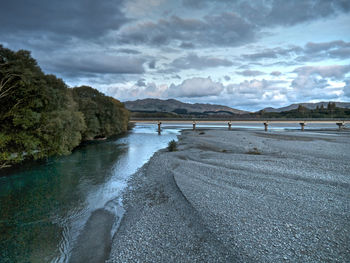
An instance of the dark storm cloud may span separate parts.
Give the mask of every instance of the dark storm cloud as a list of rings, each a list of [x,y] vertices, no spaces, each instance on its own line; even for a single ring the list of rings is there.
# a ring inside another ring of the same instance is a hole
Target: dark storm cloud
[[[228,81],[232,79],[228,76],[226,75],[225,74],[224,78],[227,82]]]
[[[234,13],[225,12],[218,15],[210,15],[206,16],[201,19],[185,19],[177,16],[173,16],[168,19],[161,19],[156,22],[148,22],[140,23],[136,25],[123,28],[118,37],[120,43],[127,44],[144,44],[154,46],[168,45],[174,41],[188,42],[189,41],[196,41],[196,43],[191,43],[200,46],[235,46],[249,42],[254,40],[255,36],[255,26],[248,22],[244,19]]]
[[[236,71],[236,75],[237,74],[248,77],[252,77],[262,75],[266,74],[265,73],[260,71],[254,70],[246,70],[239,72],[240,71]]]
[[[145,22],[123,28],[117,38],[120,43],[132,44],[136,45],[145,44],[152,46],[162,46],[171,44],[174,42],[182,48],[187,48],[213,46],[236,46],[251,42],[257,39],[259,34],[263,28],[268,28],[274,26],[289,26],[304,22],[327,17],[338,13],[350,11],[350,5],[344,0],[324,1],[326,0],[302,0],[296,1],[274,0],[240,1],[203,1],[187,0],[182,3],[187,7],[193,7],[197,8],[211,5],[215,6],[216,14],[212,12],[201,18],[182,18],[175,15],[168,18]],[[265,57],[272,58],[277,53],[272,50],[269,52],[257,55],[256,59]],[[286,50],[287,53],[293,50]]]
[[[3,34],[20,34],[24,32],[41,32],[69,37],[76,37],[86,39],[100,37],[110,30],[115,30],[119,29],[121,25],[125,24],[128,20],[121,10],[122,0],[117,1],[109,0],[104,1],[86,0],[62,0],[58,1],[38,0],[13,0],[4,2],[1,6],[0,11],[0,32]]]

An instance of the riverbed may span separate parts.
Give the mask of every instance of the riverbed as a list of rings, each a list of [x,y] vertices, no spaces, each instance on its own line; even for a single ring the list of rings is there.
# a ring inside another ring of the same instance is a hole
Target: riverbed
[[[98,254],[89,248],[94,244],[87,240],[95,238],[85,233],[91,233],[90,229],[95,229],[100,236],[94,240],[103,242],[101,257],[107,257],[111,240],[125,211],[123,206],[122,193],[127,188],[130,177],[148,161],[155,152],[166,147],[169,141],[175,139],[181,130],[193,128],[191,124],[163,125],[162,133],[158,136],[156,124],[136,124],[133,130],[123,137],[99,143],[82,146],[77,149],[69,156],[51,158],[45,161],[23,165],[19,168],[11,170],[5,170],[0,173],[0,262],[63,262],[74,261],[74,257],[79,258],[88,252]],[[300,128],[296,125],[288,125],[280,126],[276,125],[271,127],[272,131],[279,132],[292,131]],[[333,125],[320,127],[316,126],[308,127],[304,134],[316,133],[318,129],[330,128],[336,130]],[[263,130],[262,125],[256,125],[231,127],[235,129]],[[208,125],[197,128],[227,129],[226,125]]]

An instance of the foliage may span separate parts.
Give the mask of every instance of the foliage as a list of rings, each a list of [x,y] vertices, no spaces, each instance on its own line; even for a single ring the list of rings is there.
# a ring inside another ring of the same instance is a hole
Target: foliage
[[[80,102],[84,98],[74,95],[74,91],[68,88],[64,82],[53,75],[45,75],[27,50],[22,50],[15,52],[0,46],[0,164],[0,168],[19,162],[25,159],[37,159],[55,155],[69,154],[73,149],[81,143],[83,137],[94,129],[91,124],[89,118],[85,114],[89,109],[80,110]],[[92,112],[98,115],[97,121],[99,125],[96,134],[103,133],[107,136],[123,132],[127,130],[128,113],[120,102],[112,98],[105,96],[90,87],[91,92],[99,95],[90,97],[88,106],[95,103],[99,110]]]
[[[83,135],[83,139],[88,140],[99,137],[107,137],[125,132],[128,128],[129,114],[122,103],[115,99],[104,95],[91,87],[85,86],[77,87],[72,90],[74,99],[78,104],[78,108],[83,114],[87,128]]]
[[[314,109],[309,109],[301,105],[299,105],[297,109],[288,111],[280,112],[267,112],[261,111],[257,114],[256,115],[257,117],[272,118],[349,118],[350,116],[350,109],[336,107],[336,104],[333,102],[329,102],[327,106],[327,108],[324,108],[322,104],[321,107],[317,107]]]
[[[168,151],[173,152],[173,151],[177,151],[177,142],[174,140],[173,140],[169,142],[168,145]]]

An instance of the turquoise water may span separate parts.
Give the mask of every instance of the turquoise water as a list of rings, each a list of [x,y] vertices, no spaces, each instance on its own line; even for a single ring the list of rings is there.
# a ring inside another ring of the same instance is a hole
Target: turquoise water
[[[156,151],[167,146],[169,140],[176,139],[179,129],[165,129],[160,136],[156,133],[156,125],[137,125],[134,130],[124,137],[111,141],[88,145],[81,147],[68,156],[52,158],[39,164],[28,165],[14,171],[6,171],[7,175],[1,174],[0,183],[0,262],[67,262],[79,233],[83,228],[87,220],[93,211],[111,204],[115,204],[115,213],[122,213],[121,200],[121,194],[130,175],[137,171]]]

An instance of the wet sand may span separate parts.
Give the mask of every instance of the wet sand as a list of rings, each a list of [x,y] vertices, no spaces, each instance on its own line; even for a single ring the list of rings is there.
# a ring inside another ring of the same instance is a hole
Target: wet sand
[[[69,262],[72,263],[97,262],[104,262],[108,256],[110,252],[111,242],[111,230],[114,223],[116,219],[114,215],[108,211],[104,209],[98,209],[92,213],[87,222],[87,223],[79,236],[77,241],[72,252]]]
[[[128,190],[124,194],[124,204],[126,211],[119,228],[113,238],[109,262],[350,262],[350,131],[304,132],[297,131],[271,132],[232,130],[198,130],[196,131],[184,131],[179,138],[179,150],[175,152],[159,151],[151,159],[130,181]]]

